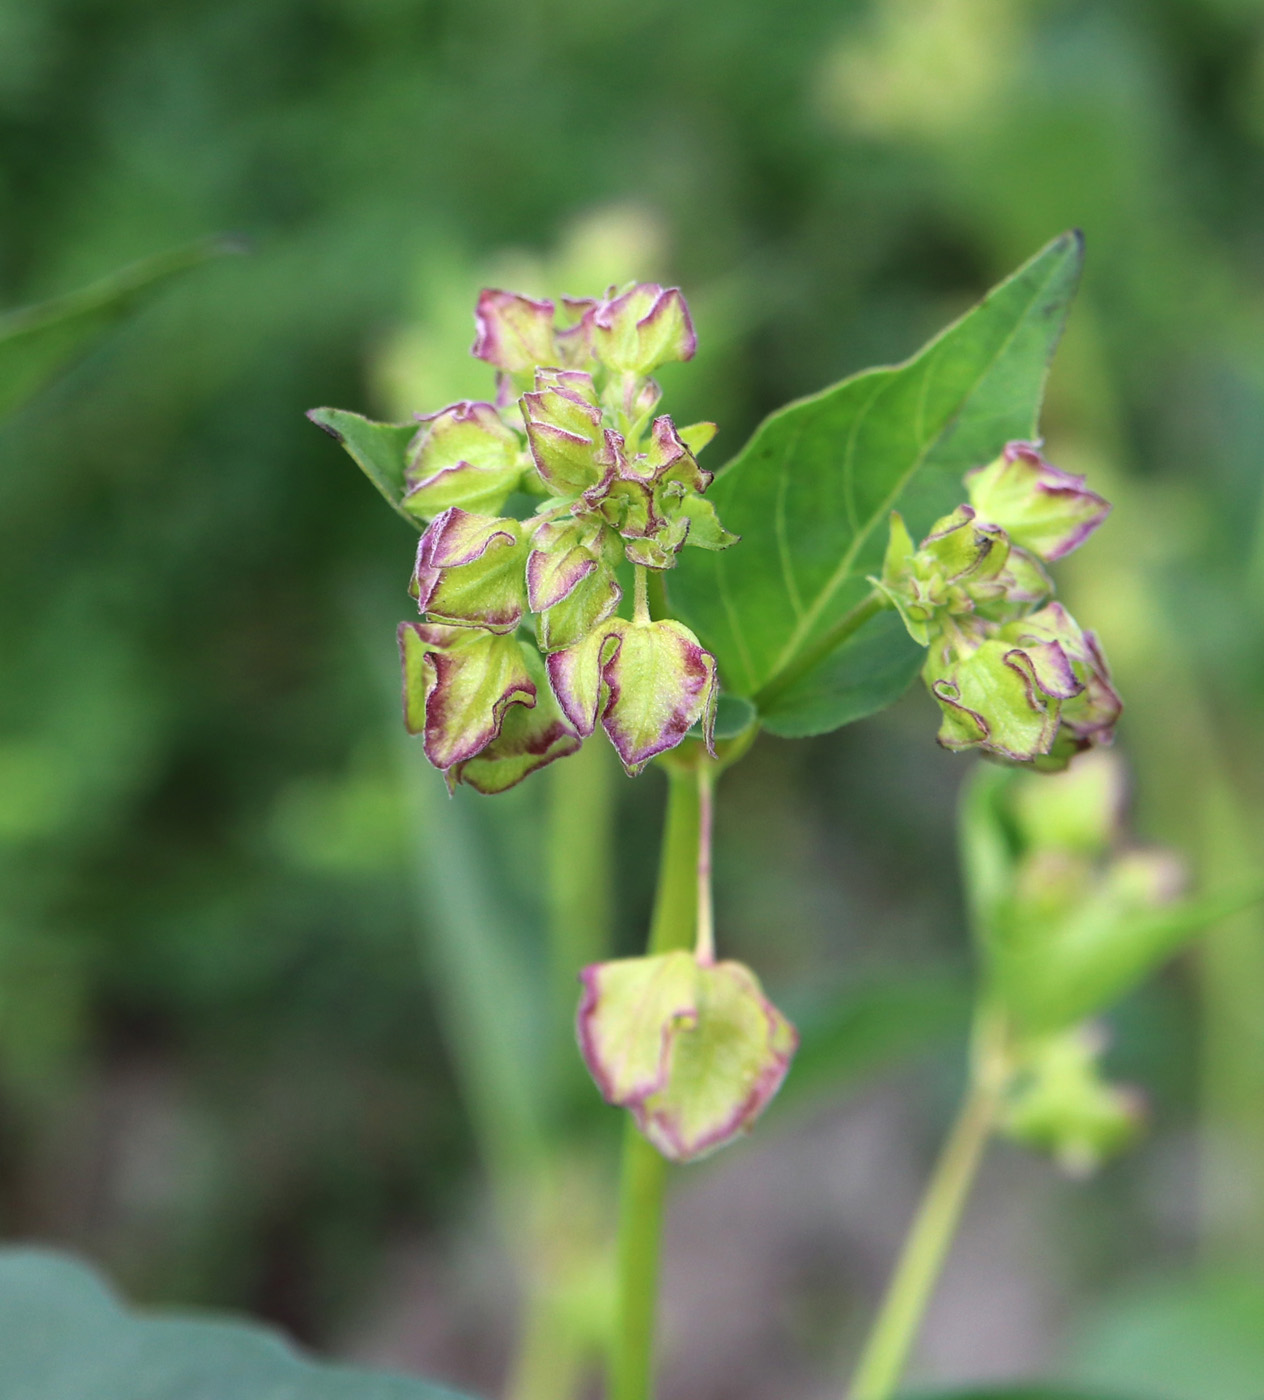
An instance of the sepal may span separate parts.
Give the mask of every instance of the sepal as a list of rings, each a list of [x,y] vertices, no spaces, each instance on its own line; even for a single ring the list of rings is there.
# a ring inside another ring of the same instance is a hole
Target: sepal
[[[417,600],[420,611],[441,622],[486,628],[498,632],[512,632],[520,622],[526,606],[526,568],[528,545],[523,526],[517,520],[474,514],[453,506],[435,518],[420,539],[410,591]]]
[[[613,473],[606,433],[602,430],[602,413],[590,375],[577,371],[537,372],[534,390],[523,395],[519,402],[532,456],[541,479],[552,494],[567,497],[589,491]]]
[[[942,722],[937,741],[944,747],[956,751],[973,748],[1016,762],[1029,762],[1049,752],[1057,732],[1062,703],[1083,690],[1064,651],[1053,641],[1020,646],[998,638],[989,638],[973,647],[956,648],[950,644],[932,645],[922,675],[941,708]]]
[[[637,622],[612,617],[573,647],[551,653],[547,660],[549,679],[562,710],[579,733],[588,735],[600,721],[630,776],[640,772],[651,758],[678,745],[692,725],[701,721],[708,748],[712,748],[717,684],[715,661],[686,626],[671,620]]]
[[[646,283],[635,285],[588,308],[583,315],[592,352],[601,363],[612,370],[637,375],[648,375],[665,362],[690,360],[696,349],[696,336],[684,295],[676,288],[664,289],[657,284]]]
[[[478,629],[431,623],[400,623],[398,637],[402,668],[405,725],[409,733],[421,735],[428,760],[445,773],[483,751],[500,734],[507,710],[512,706],[535,706],[538,689],[527,667],[522,647],[514,637]]]
[[[423,425],[410,447],[406,475],[407,490],[402,503],[405,511],[426,520],[453,506],[480,513],[495,514],[519,485],[529,465],[524,459],[519,437],[507,427],[491,403],[462,401],[419,419]]]
[[[538,300],[497,289],[484,289],[480,294],[475,313],[476,339],[470,353],[506,373],[520,374],[540,365],[554,365],[558,358],[554,335],[554,303],[547,300]]]
[[[782,1083],[799,1040],[795,1029],[767,998],[754,974],[741,963],[700,964],[691,953],[681,951],[592,965],[580,974],[584,989],[577,1018],[578,1039],[586,1063],[607,1102],[630,1109],[641,1132],[669,1161],[688,1162],[709,1154],[748,1131]]]
[[[1011,441],[994,462],[966,473],[965,481],[970,501],[981,517],[1003,528],[1013,541],[1047,562],[1059,559],[1079,546],[1104,520],[1112,507],[1105,499],[1086,488],[1084,478],[1061,470],[1045,460],[1034,443]]]
[[[487,796],[506,791],[541,767],[575,753],[583,742],[563,716],[543,677],[540,659],[534,649],[519,643],[528,669],[537,688],[536,703],[532,706],[514,703],[505,710],[500,730],[494,739],[473,757],[457,763],[448,774],[449,783],[462,783]]]

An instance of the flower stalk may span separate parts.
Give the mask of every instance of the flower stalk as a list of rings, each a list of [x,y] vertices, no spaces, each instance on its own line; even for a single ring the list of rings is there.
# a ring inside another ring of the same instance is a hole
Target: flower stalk
[[[631,1116],[624,1126],[618,1227],[616,1316],[610,1361],[610,1400],[648,1400],[652,1393],[654,1343],[658,1293],[660,1251],[667,1162],[641,1134]],[[688,772],[669,773],[669,792],[656,895],[647,952],[654,955],[690,948],[696,935],[696,854],[700,844],[700,789]]]

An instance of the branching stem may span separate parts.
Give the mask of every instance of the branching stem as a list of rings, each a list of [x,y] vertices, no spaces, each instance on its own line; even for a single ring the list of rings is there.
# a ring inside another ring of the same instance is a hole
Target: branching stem
[[[878,589],[874,589],[783,670],[771,677],[753,698],[757,707],[762,713],[837,649],[867,622],[890,605],[885,596]]]

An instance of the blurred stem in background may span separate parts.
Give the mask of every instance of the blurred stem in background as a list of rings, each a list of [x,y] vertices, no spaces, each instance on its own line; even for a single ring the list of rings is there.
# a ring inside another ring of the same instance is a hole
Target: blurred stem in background
[[[969,1083],[955,1121],[938,1158],[853,1377],[849,1400],[888,1400],[898,1386],[950,1248],[996,1119],[1007,1072],[1005,1061],[986,1018],[980,1018]]]
[[[618,1243],[616,1320],[610,1359],[609,1400],[648,1400],[652,1393],[654,1342],[667,1163],[641,1135],[629,1115],[624,1131]],[[700,806],[698,778],[691,772],[673,768],[669,770],[669,790],[655,903],[647,951],[652,955],[692,947],[695,933]]]
[[[606,1334],[609,1260],[600,1199],[600,1170],[559,1121],[569,1075],[558,1067],[579,1062],[571,1034],[579,966],[604,955],[610,938],[614,787],[607,754],[595,743],[553,771],[547,821],[549,1012],[542,1046],[533,1027],[532,1002],[539,987],[509,934],[508,914],[494,899],[495,881],[465,793],[449,798],[418,747],[409,743],[405,757],[416,832],[419,893],[426,912],[424,957],[436,989],[436,1002],[488,1176],[499,1219],[521,1278],[522,1298],[518,1343],[505,1390],[508,1400],[565,1400],[576,1393],[603,1350]]]
[[[1123,733],[1152,835],[1196,856],[1200,884],[1207,889],[1233,889],[1257,877],[1264,857],[1264,816],[1256,786],[1259,780],[1258,747],[1235,724],[1234,709],[1218,705],[1212,688],[1227,669],[1208,660],[1182,623],[1189,614],[1174,603],[1180,586],[1172,572],[1193,562],[1185,557],[1190,498],[1115,470],[1106,491],[1116,506],[1111,523],[1116,545],[1110,551],[1089,549],[1072,564],[1071,603],[1092,599],[1093,625],[1110,638],[1112,665],[1127,703]],[[1264,988],[1264,913],[1257,906],[1222,920],[1208,930],[1193,952],[1200,1004],[1198,1233],[1203,1262],[1214,1269],[1255,1271],[1264,1252]],[[1054,386],[1054,412],[1075,424],[1069,466],[1098,472],[1127,457],[1129,440],[1120,392],[1113,381],[1101,336],[1085,303]],[[1105,444],[1106,463],[1090,448],[1080,460],[1074,443]]]

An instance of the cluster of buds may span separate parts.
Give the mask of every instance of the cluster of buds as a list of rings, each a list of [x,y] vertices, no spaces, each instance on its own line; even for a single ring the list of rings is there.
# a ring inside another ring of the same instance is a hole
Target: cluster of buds
[[[1100,525],[1111,507],[1082,480],[1051,465],[1031,443],[1011,442],[996,460],[965,475],[968,502],[937,522],[916,548],[902,519],[893,512],[882,576],[872,581],[899,612],[911,637],[928,650],[922,677],[942,712],[939,742],[951,750],[975,749],[1008,760],[1057,771],[1078,751],[1110,741],[1121,707],[1097,639],[1053,599],[1053,586],[1044,566],[1070,553]]]
[[[1107,1039],[1094,1019],[1199,927],[1184,918],[1178,900],[1184,881],[1183,865],[1168,851],[1126,843],[1123,820],[1125,785],[1122,765],[1114,754],[1099,750],[1076,757],[1065,772],[1051,776],[1020,772],[980,774],[975,793],[992,793],[992,802],[977,806],[974,821],[985,820],[990,832],[967,828],[967,839],[1006,853],[988,864],[990,889],[980,891],[987,980],[985,1002],[1007,1027],[1009,1076],[999,1127],[1008,1137],[1051,1153],[1065,1169],[1081,1175],[1130,1143],[1141,1125],[1143,1102],[1137,1090],[1107,1082],[1100,1066]]]
[[[601,299],[545,301],[489,289],[479,296],[473,354],[498,370],[495,402],[459,402],[423,418],[409,452],[403,509],[429,523],[419,543],[411,589],[424,620],[400,625],[407,727],[423,736],[427,756],[450,781],[499,792],[535,769],[574,751],[600,723],[633,774],[700,723],[709,745],[717,690],[715,661],[682,623],[650,617],[646,570],[669,570],[684,545],[720,550],[735,542],[704,495],[713,477],[696,459],[716,430],[709,422],[678,429],[668,414],[655,415],[662,393],[650,374],[662,364],[691,358],[697,340],[680,290],[640,283]],[[627,565],[635,578],[633,616],[619,616]],[[503,514],[514,497],[535,513]]]

